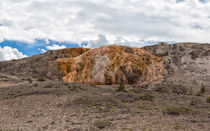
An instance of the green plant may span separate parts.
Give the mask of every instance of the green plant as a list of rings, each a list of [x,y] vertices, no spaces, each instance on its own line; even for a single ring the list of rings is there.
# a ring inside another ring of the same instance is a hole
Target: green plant
[[[43,75],[39,76],[40,77],[36,80],[39,81],[45,81],[45,79]]]
[[[148,94],[140,94],[140,97],[138,97],[142,100],[153,101],[154,96],[151,95],[147,93]]]
[[[119,85],[117,90],[115,91],[122,92],[127,92],[123,83],[121,81],[120,85]]]
[[[72,86],[68,86],[69,90],[72,91],[76,91],[76,92],[80,90],[84,91],[88,89],[82,87],[78,85],[74,85]]]
[[[185,127],[187,126],[179,123],[175,123],[173,127],[174,127],[174,129],[178,130],[183,129],[187,128]]]
[[[206,91],[206,89],[204,85],[202,83],[201,87],[202,86],[200,90],[197,94],[197,96],[202,96],[202,93],[203,95]]]
[[[205,87],[202,83],[202,86],[200,90],[200,91],[203,95],[206,91]]]
[[[102,129],[110,125],[110,123],[108,121],[104,120],[97,120],[97,121],[93,123],[93,125],[100,129]]]
[[[163,114],[173,115],[188,114],[191,110],[190,109],[186,107],[181,107],[183,106],[179,107],[178,107],[174,105],[173,106],[169,106],[167,107],[163,110]]]
[[[207,103],[210,103],[210,96],[208,96],[206,100]]]

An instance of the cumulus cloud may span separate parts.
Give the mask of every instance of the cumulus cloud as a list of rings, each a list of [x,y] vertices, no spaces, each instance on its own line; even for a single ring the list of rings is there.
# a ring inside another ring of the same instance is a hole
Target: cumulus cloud
[[[210,0],[84,0],[59,0],[59,2],[56,0],[0,0],[0,40],[14,40],[25,41],[33,43],[33,40],[38,38],[43,39],[49,39],[57,41],[68,41],[80,43],[83,41],[89,41],[90,45],[99,46],[95,43],[105,42],[101,44],[108,44],[111,42],[124,39],[124,43],[131,42],[138,44],[142,41],[158,40],[159,41],[174,41],[181,42],[185,41],[206,42],[210,42]],[[106,39],[102,36],[96,36],[99,34],[105,34]]]
[[[46,49],[51,50],[63,49],[67,47],[64,45],[60,45],[62,46],[54,44],[51,46],[46,46]],[[45,51],[47,50],[43,50],[41,51]]]
[[[138,40],[132,39],[131,40],[124,38],[126,37],[121,36],[118,36],[114,39],[109,41],[108,39],[107,41],[107,37],[103,34],[98,34],[98,38],[94,40],[86,41],[88,43],[87,46],[84,46],[90,48],[95,48],[105,45],[113,45],[111,44],[120,45],[134,47],[142,47],[148,45],[153,45],[158,43],[158,41],[148,41],[150,40],[146,41],[137,39]]]
[[[6,47],[0,47],[0,61],[3,60],[19,59],[21,58],[28,57],[26,55],[22,55],[24,54],[20,52],[15,48],[12,48],[8,46],[4,46]]]

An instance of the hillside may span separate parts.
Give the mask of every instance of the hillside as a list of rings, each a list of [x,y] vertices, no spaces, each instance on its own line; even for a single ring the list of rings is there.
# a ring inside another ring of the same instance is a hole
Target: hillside
[[[146,84],[163,80],[164,75],[166,75],[167,71],[163,64],[163,60],[160,58],[151,54],[151,53],[141,49],[137,48],[131,48],[123,46],[112,45],[110,46],[102,46],[102,47],[90,50],[76,57],[67,58],[59,59],[57,60],[60,66],[60,69],[64,72],[65,76],[63,79],[68,82],[73,82],[91,84],[100,84],[104,85],[121,84],[119,83],[128,84]]]
[[[188,43],[181,43],[170,45],[166,43],[160,43],[157,45],[140,48],[134,48],[114,45],[104,46],[95,49],[79,48],[74,48],[48,51],[45,53],[18,60],[4,61],[0,61],[0,131],[13,130],[52,130],[81,131],[85,130],[96,131],[100,130],[133,131],[139,130],[142,131],[172,131],[176,130],[195,131],[210,131],[210,48],[210,44]]]

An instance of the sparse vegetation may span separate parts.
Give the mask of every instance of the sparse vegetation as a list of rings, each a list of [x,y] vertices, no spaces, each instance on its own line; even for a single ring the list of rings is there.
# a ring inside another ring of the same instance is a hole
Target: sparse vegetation
[[[180,107],[173,105],[174,106],[170,106],[166,107],[163,111],[163,114],[173,115],[188,114],[191,110],[189,108],[181,106]]]
[[[39,85],[36,83],[33,85],[36,87]]]
[[[174,125],[174,129],[178,130],[183,129],[187,128],[185,127],[187,126],[180,123],[175,123]]]
[[[200,90],[197,94],[197,96],[202,96],[206,91],[206,89],[204,85],[202,83],[201,87],[202,86]]]
[[[206,91],[205,86],[202,84],[202,86],[200,91],[203,95]]]
[[[115,91],[122,92],[127,92],[127,90],[126,90],[124,85],[121,81],[120,85],[119,85],[117,90]]]
[[[153,101],[154,96],[151,95],[147,93],[148,94],[140,94],[140,99],[142,100]]]
[[[97,121],[93,123],[93,125],[100,129],[106,128],[106,127],[110,125],[110,123],[108,121],[104,120],[97,120]]]
[[[40,78],[37,79],[37,81],[45,81],[44,75],[43,77],[42,75],[38,77]]]
[[[208,96],[206,100],[207,103],[210,103],[210,96]]]
[[[73,86],[68,86],[68,87],[70,91],[74,91],[78,92],[80,90],[84,91],[87,90],[87,89],[77,85],[71,85]]]

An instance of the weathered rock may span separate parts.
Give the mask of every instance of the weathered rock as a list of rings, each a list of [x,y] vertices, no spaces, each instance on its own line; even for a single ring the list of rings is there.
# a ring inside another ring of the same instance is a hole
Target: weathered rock
[[[162,59],[158,57],[151,54],[151,53],[139,48],[132,48],[124,46],[110,45],[112,46],[103,46],[99,48],[92,49],[76,57],[72,57],[60,59],[57,60],[60,66],[60,69],[64,72],[65,76],[64,75],[63,80],[69,82],[73,82],[93,84],[117,84],[121,83],[128,84],[132,84],[136,83],[143,84],[153,82],[157,82],[162,80],[164,75],[168,73],[164,66]]]
[[[0,64],[0,72],[21,77],[32,77],[37,78],[41,76],[45,77],[46,78],[56,80],[54,79],[60,80],[63,75],[61,71],[59,69],[58,71],[58,66],[56,60],[56,59],[60,58],[75,57],[80,55],[85,52],[89,50],[90,49],[84,48],[65,48],[67,49],[53,50],[47,51],[46,53],[42,54],[35,55],[31,57],[23,58],[25,59],[6,61],[1,61]]]
[[[169,45],[160,43],[157,45],[153,46],[149,46],[142,48],[144,49],[151,52],[156,55],[161,57],[164,61],[165,66],[168,71],[168,75],[166,76],[164,81],[160,84],[154,86],[152,87],[159,88],[163,88],[163,87],[167,88],[173,92],[176,93],[181,91],[178,90],[185,90],[181,93],[187,92],[188,93],[194,93],[198,92],[202,85],[209,87],[210,83],[210,44],[188,43],[181,43]],[[187,88],[189,90],[187,91],[186,91]]]

